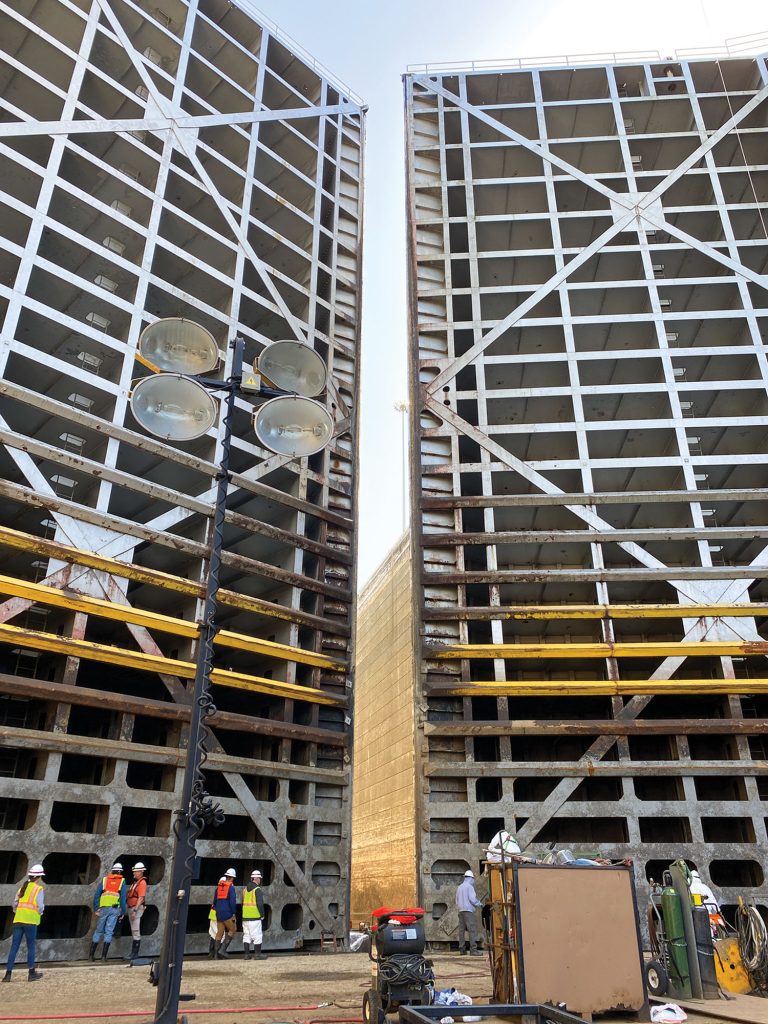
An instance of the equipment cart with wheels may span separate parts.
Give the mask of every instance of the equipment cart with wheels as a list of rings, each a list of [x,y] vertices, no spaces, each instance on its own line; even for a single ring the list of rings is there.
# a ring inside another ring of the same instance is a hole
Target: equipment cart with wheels
[[[382,907],[372,912],[370,959],[372,963],[371,987],[364,995],[362,1011],[365,1024],[383,1024],[386,1015],[404,1005],[423,1006],[432,1004],[434,989],[434,975],[431,961],[424,958],[425,940],[423,921],[424,908],[397,909]]]

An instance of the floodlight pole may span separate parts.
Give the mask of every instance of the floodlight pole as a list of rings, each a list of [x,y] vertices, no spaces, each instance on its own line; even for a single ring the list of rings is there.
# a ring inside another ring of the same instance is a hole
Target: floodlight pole
[[[242,379],[244,339],[238,335],[232,343],[233,354],[230,378],[220,381],[195,378],[207,388],[226,391],[225,408],[210,547],[204,612],[198,642],[195,679],[192,692],[191,715],[182,793],[182,805],[173,824],[174,845],[163,938],[159,966],[154,1024],[177,1024],[191,885],[195,873],[196,841],[206,824],[224,820],[221,812],[206,793],[202,768],[207,758],[206,741],[208,730],[206,719],[217,711],[210,695],[210,676],[212,667],[214,642],[218,627],[216,620],[223,535],[229,479],[229,462],[235,401]]]

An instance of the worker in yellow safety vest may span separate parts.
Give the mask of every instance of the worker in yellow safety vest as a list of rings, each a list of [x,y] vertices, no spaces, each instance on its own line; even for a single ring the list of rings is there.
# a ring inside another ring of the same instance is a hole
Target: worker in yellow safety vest
[[[5,974],[1,981],[8,983],[12,980],[12,972],[22,939],[26,939],[28,971],[28,981],[37,981],[43,977],[42,972],[37,972],[35,959],[37,930],[44,910],[44,887],[42,883],[44,872],[42,864],[34,864],[29,871],[28,879],[18,891],[13,905],[14,913],[12,928],[12,940],[7,962]]]
[[[263,892],[261,888],[262,875],[260,871],[254,870],[251,874],[249,882],[243,890],[242,910],[243,933],[245,956],[246,960],[254,959],[263,960],[267,959],[266,954],[262,953],[262,921],[264,917],[264,907]]]
[[[98,920],[91,944],[89,959],[94,961],[97,947],[103,936],[104,942],[101,959],[106,960],[116,925],[127,912],[126,891],[122,865],[116,861],[108,875],[101,879],[94,896],[93,908]]]

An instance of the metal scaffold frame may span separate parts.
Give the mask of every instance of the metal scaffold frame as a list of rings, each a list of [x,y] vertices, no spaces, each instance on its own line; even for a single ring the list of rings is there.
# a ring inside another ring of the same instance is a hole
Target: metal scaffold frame
[[[405,77],[410,265],[414,608],[420,744],[419,902],[433,909],[432,939],[453,936],[452,887],[505,823],[529,851],[550,843],[634,859],[639,891],[675,856],[695,861],[731,905],[740,894],[766,901],[765,735],[768,688],[765,669],[766,526],[768,278],[766,123],[768,80],[765,57],[688,60],[625,55],[616,64],[587,59],[578,66],[416,68]]]
[[[274,454],[257,443],[248,400],[236,397],[212,680],[217,706],[205,769],[207,786],[228,817],[220,832],[206,828],[198,843],[202,869],[193,886],[187,949],[206,950],[210,891],[226,867],[263,872],[267,907],[266,947],[289,948],[347,930],[355,556],[364,109],[359,98],[249,9],[219,0],[51,0],[0,3],[2,212],[0,227],[0,543],[4,556],[0,611],[0,898],[8,908],[29,863],[43,860],[49,881],[40,958],[77,958],[87,949],[93,888],[114,859],[148,862],[150,889],[143,950],[157,952],[190,717],[189,680],[194,677],[223,424],[183,447],[146,437],[128,413],[132,383],[148,372],[137,357],[138,336],[149,321],[173,316],[198,321],[216,338],[228,374],[233,336],[242,335],[249,364],[273,342],[292,338],[317,350],[328,367],[327,403],[335,429],[328,449],[306,459]],[[6,911],[0,937],[10,934]]]

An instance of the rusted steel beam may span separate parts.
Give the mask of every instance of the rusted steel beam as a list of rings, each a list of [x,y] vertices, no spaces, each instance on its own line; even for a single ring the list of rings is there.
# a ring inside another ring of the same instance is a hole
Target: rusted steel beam
[[[422,497],[420,504],[422,509],[431,510],[453,508],[479,508],[579,505],[673,503],[702,502],[707,505],[719,501],[736,502],[768,500],[768,488],[724,488],[699,491],[657,491],[574,493],[541,493],[501,495]]]
[[[118,744],[112,739],[104,739],[64,733],[0,726],[0,747],[11,747],[43,751],[84,754],[122,760],[162,764],[174,767],[183,767],[186,760],[186,750],[182,748],[175,749],[131,742]],[[247,774],[271,775],[277,766],[273,762],[232,756],[217,752],[209,752],[206,761],[206,769]],[[347,771],[290,765],[280,762],[279,771],[281,776],[326,782],[331,781],[339,783],[346,781]]]
[[[109,690],[100,690],[31,678],[0,674],[0,693],[7,696],[17,696],[74,705],[102,707],[133,714],[142,714],[173,721],[187,721],[190,716],[189,705],[126,695]],[[214,729],[251,733],[263,736],[295,739],[330,746],[345,747],[349,744],[346,734],[335,730],[329,730],[218,710],[208,721]]]
[[[157,570],[107,557],[0,525],[0,545],[103,571],[119,577],[200,598],[204,597],[205,589],[204,584]],[[223,589],[219,593],[219,602],[224,605],[260,615],[277,618],[318,629],[333,634],[349,636],[351,632],[349,625],[257,598]],[[104,517],[106,524],[113,521],[111,517]],[[340,593],[337,598],[344,601],[344,595]],[[0,494],[4,488],[0,482]],[[34,503],[39,506],[39,499]]]
[[[578,696],[634,696],[692,694],[700,695],[745,694],[763,695],[768,694],[768,678],[736,679],[595,680],[522,680],[434,683],[426,682],[425,692],[430,695],[471,697],[480,696],[527,696],[539,697]]]
[[[724,527],[591,530],[542,530],[520,531],[427,533],[424,538],[424,545],[428,547],[439,546],[455,546],[519,544],[582,543],[631,541],[644,542],[695,540],[749,540],[768,537],[768,527],[745,526],[741,527]]]
[[[424,766],[424,772],[427,777],[464,777],[468,778],[491,777],[516,778],[532,777],[579,778],[602,777],[630,778],[636,776],[651,776],[656,777],[735,776],[768,775],[768,762],[747,760],[733,761],[657,761],[653,762],[629,761],[609,762],[597,760],[586,763],[540,761],[520,763],[503,762],[479,763],[432,762]]]
[[[33,507],[54,511],[63,511],[75,518],[94,523],[114,532],[122,533],[187,554],[204,561],[208,558],[209,550],[206,544],[184,538],[178,535],[148,527],[111,515],[103,515],[87,511],[85,506],[50,495],[40,493],[29,488],[3,481],[0,485],[0,494]],[[341,587],[323,583],[304,575],[225,550],[222,554],[223,564],[241,569],[249,575],[262,576],[299,589],[308,589],[325,595],[349,599],[348,593]]]
[[[146,628],[196,640],[199,635],[199,623],[137,608],[133,606],[84,596],[73,592],[0,575],[0,592],[44,604],[118,621],[135,623]],[[309,665],[334,671],[345,671],[346,664],[344,660],[283,644],[221,629],[215,637],[215,644],[255,654]]]
[[[204,500],[108,466],[104,464],[42,442],[37,442],[11,431],[0,428],[0,443],[14,447],[38,458],[50,459],[86,476],[99,480],[104,479],[117,486],[143,494],[152,499],[208,517],[213,517],[213,506],[211,500]],[[260,535],[292,547],[300,547],[324,557],[329,557],[351,565],[351,555],[334,549],[324,544],[236,512],[228,511],[225,516],[226,521],[248,533]]]
[[[679,618],[759,616],[768,614],[768,601],[739,604],[628,604],[596,605],[576,604],[515,605],[458,607],[422,607],[422,620],[433,621],[509,619],[514,620],[550,620],[620,618],[624,619],[647,618]]]
[[[567,735],[585,736],[680,735],[696,734],[711,735],[760,735],[768,732],[768,718],[750,719],[653,719],[617,720],[546,720],[482,721],[447,723],[424,723],[423,728],[425,736],[506,736]]]
[[[0,623],[0,642],[39,651],[44,651],[160,674],[169,674],[188,679],[195,678],[195,663],[113,646],[101,644],[13,626],[7,623]],[[214,669],[211,673],[211,682],[216,685],[270,695],[282,698],[334,706],[346,706],[346,697],[339,697],[326,691],[304,686],[221,669]]]
[[[619,658],[710,657],[738,657],[764,655],[768,654],[768,641],[659,641],[649,640],[644,642],[542,643],[451,644],[447,645],[428,643],[423,645],[423,657],[428,660],[498,659],[523,660]]]
[[[439,586],[449,584],[486,584],[568,582],[616,582],[660,580],[674,585],[671,581],[722,579],[756,579],[768,577],[768,567],[753,565],[726,565],[722,566],[697,566],[631,569],[627,568],[607,568],[598,570],[589,568],[573,568],[501,569],[493,571],[437,572],[424,572],[422,578],[426,585]]]
[[[6,380],[1,380],[0,385],[0,395],[4,395],[81,425],[103,436],[116,439],[136,449],[152,453],[162,460],[176,463],[198,471],[213,480],[219,470],[214,464],[98,417],[34,392],[28,391]],[[232,473],[233,486],[304,513],[351,530],[354,525],[349,518],[249,478],[241,474]],[[314,475],[319,483],[327,485],[333,490],[338,489],[333,483],[320,475]]]

